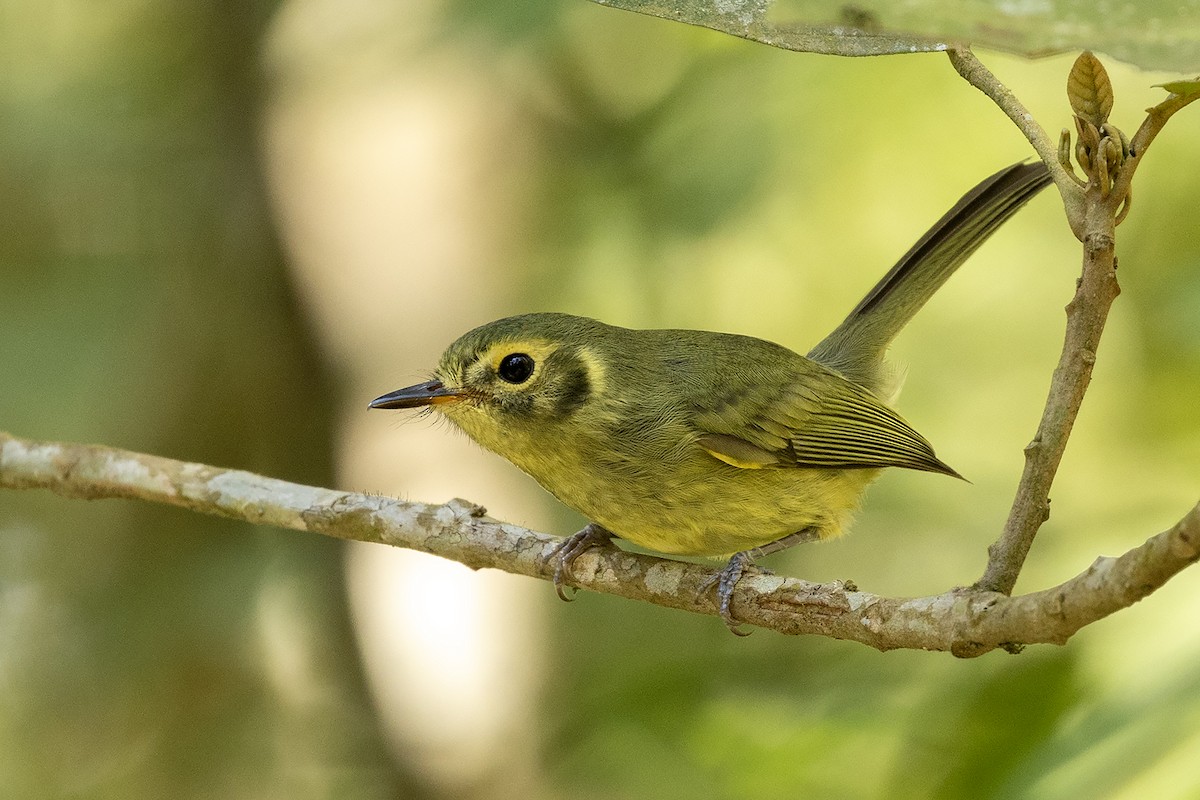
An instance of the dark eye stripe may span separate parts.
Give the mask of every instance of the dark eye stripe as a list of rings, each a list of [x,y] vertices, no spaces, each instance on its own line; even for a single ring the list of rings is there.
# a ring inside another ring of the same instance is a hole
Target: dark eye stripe
[[[499,363],[497,371],[499,377],[509,383],[518,384],[524,383],[532,375],[535,365],[534,359],[526,353],[514,353],[505,356]]]

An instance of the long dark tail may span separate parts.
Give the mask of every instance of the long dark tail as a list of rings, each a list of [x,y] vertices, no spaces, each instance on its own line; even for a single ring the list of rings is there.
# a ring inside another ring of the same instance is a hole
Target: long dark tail
[[[1020,208],[1052,181],[1043,163],[1019,163],[1008,167],[987,178],[966,194],[914,245],[860,302],[840,325],[809,352],[809,358],[824,364],[873,389],[886,382],[882,367],[884,354],[890,342],[968,257]]]

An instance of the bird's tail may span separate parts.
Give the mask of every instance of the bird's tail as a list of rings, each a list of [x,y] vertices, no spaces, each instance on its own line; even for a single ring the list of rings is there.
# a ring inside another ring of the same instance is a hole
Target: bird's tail
[[[879,389],[886,380],[883,368],[883,357],[890,342],[968,257],[1008,219],[1052,180],[1041,162],[1030,164],[1020,163],[1008,167],[987,178],[962,197],[896,264],[867,294],[840,325],[808,353],[809,357],[872,389]]]

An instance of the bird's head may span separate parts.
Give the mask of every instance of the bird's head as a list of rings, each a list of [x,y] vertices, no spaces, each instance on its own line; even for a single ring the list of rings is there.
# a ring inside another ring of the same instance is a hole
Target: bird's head
[[[370,402],[371,409],[430,408],[439,412],[483,445],[506,455],[505,441],[523,432],[526,438],[535,438],[538,430],[572,419],[603,393],[606,370],[602,352],[614,329],[593,320],[561,314],[531,314],[496,320],[464,334],[444,351],[432,380],[386,394]]]

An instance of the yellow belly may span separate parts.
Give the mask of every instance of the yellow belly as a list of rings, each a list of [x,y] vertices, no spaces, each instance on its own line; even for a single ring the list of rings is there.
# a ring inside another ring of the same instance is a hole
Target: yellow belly
[[[768,544],[792,533],[809,528],[815,529],[822,540],[842,535],[867,485],[879,475],[879,469],[836,470],[789,468],[767,469],[742,469],[710,460],[702,471],[683,468],[649,473],[639,479],[610,480],[599,474],[584,475],[576,471],[533,476],[556,497],[621,538],[657,552],[676,555],[723,556]]]

